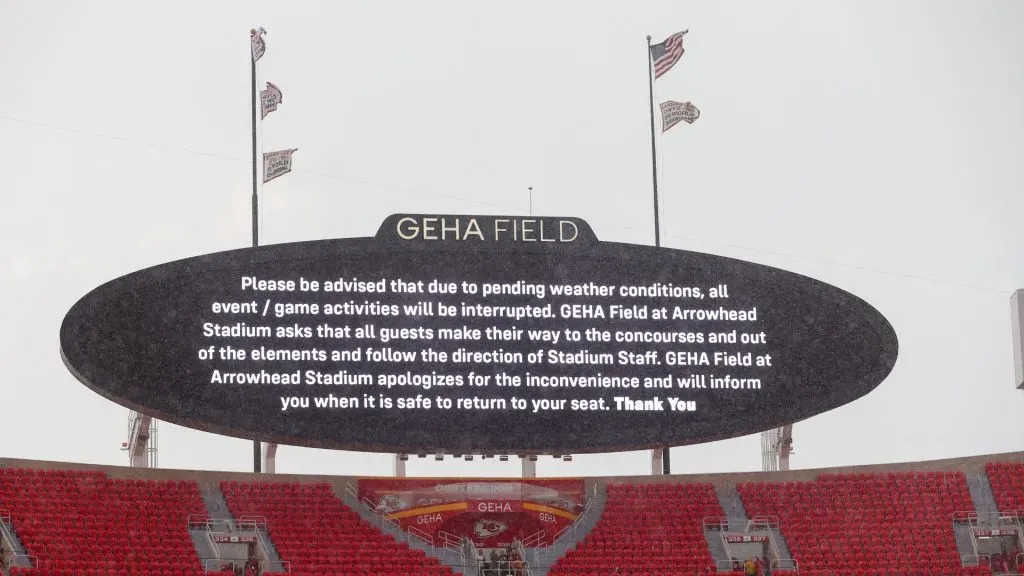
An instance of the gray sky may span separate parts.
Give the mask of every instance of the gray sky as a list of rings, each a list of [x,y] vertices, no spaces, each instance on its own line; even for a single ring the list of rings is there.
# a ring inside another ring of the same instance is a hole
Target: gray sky
[[[269,33],[259,79],[282,87],[285,102],[263,125],[264,149],[299,147],[293,173],[267,185],[261,204],[264,243],[372,235],[384,217],[393,212],[526,214],[528,186],[535,186],[534,213],[585,218],[603,240],[653,244],[645,39],[689,28],[683,60],[657,82],[658,99],[692,100],[703,112],[696,124],[675,126],[660,142],[663,245],[769,264],[822,280],[862,296],[890,319],[900,337],[900,358],[893,373],[874,393],[848,406],[796,425],[794,468],[941,458],[1021,449],[1024,398],[1014,390],[1008,296],[1024,283],[1020,215],[1024,209],[1024,82],[1021,71],[1023,3],[1009,1],[674,1],[617,3],[609,10],[584,1],[503,3],[326,1],[173,2],[10,0],[0,3],[0,160],[4,181],[0,263],[3,456],[123,465],[128,412],[79,385],[59,360],[57,332],[64,314],[79,297],[110,278],[174,259],[246,246],[250,241],[249,28],[262,25]],[[251,470],[251,442],[160,424],[161,467]],[[760,468],[759,437],[673,449],[673,472],[754,470]],[[390,474],[389,456],[280,447],[280,472]],[[577,457],[572,463],[541,460],[540,476],[648,473],[647,452]],[[412,461],[409,475],[518,475],[518,463]]]

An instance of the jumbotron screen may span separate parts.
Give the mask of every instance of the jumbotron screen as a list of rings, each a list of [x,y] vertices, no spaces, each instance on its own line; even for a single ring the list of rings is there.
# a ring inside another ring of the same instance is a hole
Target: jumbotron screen
[[[784,270],[702,253],[600,241],[583,219],[448,215],[393,215],[386,220],[375,237],[303,242],[234,250],[158,265],[111,281],[87,294],[68,312],[61,329],[61,352],[67,366],[87,386],[116,402],[172,423],[237,437],[304,446],[385,452],[560,453],[604,452],[699,443],[750,434],[813,416],[857,399],[880,384],[896,364],[897,335],[886,319],[866,302],[835,287]]]

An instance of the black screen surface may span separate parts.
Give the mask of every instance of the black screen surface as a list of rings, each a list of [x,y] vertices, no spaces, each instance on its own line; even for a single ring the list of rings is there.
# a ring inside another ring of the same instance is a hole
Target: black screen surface
[[[862,397],[882,382],[896,363],[898,345],[894,330],[880,313],[857,297],[816,280],[774,268],[701,253],[597,241],[586,222],[572,218],[394,215],[385,221],[376,237],[318,241],[235,250],[168,263],[121,277],[88,293],[66,315],[59,338],[65,363],[82,382],[107,398],[165,421],[222,434],[283,444],[379,452],[570,453],[602,452],[699,443],[750,434],[811,417]]]

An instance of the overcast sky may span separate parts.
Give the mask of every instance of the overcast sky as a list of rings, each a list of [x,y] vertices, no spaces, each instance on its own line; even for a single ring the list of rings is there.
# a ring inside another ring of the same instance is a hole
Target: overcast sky
[[[657,85],[657,98],[695,102],[703,114],[695,124],[675,126],[660,142],[663,245],[756,261],[814,277],[859,295],[887,316],[900,336],[900,357],[892,374],[872,395],[795,426],[794,468],[928,459],[1018,450],[1024,429],[1024,397],[1014,389],[1009,307],[1010,292],[1024,285],[1024,162],[1024,41],[1020,33],[1024,4],[1011,1],[731,1],[589,2],[323,1],[171,2],[8,0],[0,2],[0,171],[2,177],[0,379],[0,456],[124,465],[128,412],[77,383],[59,359],[58,326],[73,302],[111,278],[174,259],[246,246],[250,241],[249,28],[262,25],[269,33],[258,77],[282,88],[284,104],[262,124],[265,150],[298,147],[294,172],[267,185],[262,198],[263,243],[371,235],[391,212],[526,214],[528,186],[534,186],[534,213],[585,218],[602,240],[653,244],[646,45],[688,27],[685,56]],[[158,442],[161,467],[251,471],[251,443],[161,423]],[[673,450],[673,472],[759,470],[760,441],[757,436]],[[280,447],[278,472],[390,474],[392,459],[388,456]],[[541,460],[539,475],[643,474],[650,471],[647,452]],[[409,475],[518,475],[519,463],[413,461]]]

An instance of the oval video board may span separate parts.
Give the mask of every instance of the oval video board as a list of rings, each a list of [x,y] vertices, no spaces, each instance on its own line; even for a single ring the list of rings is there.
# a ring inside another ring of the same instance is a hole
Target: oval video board
[[[375,237],[306,242],[227,251],[164,264],[120,277],[86,294],[66,315],[59,334],[62,357],[73,374],[94,391],[122,405],[172,423],[235,437],[311,447],[402,453],[587,453],[694,444],[755,433],[829,411],[869,393],[891,372],[897,358],[898,338],[884,316],[861,299],[828,284],[775,268],[707,254],[599,241],[585,221],[573,218],[394,215],[386,220]]]

